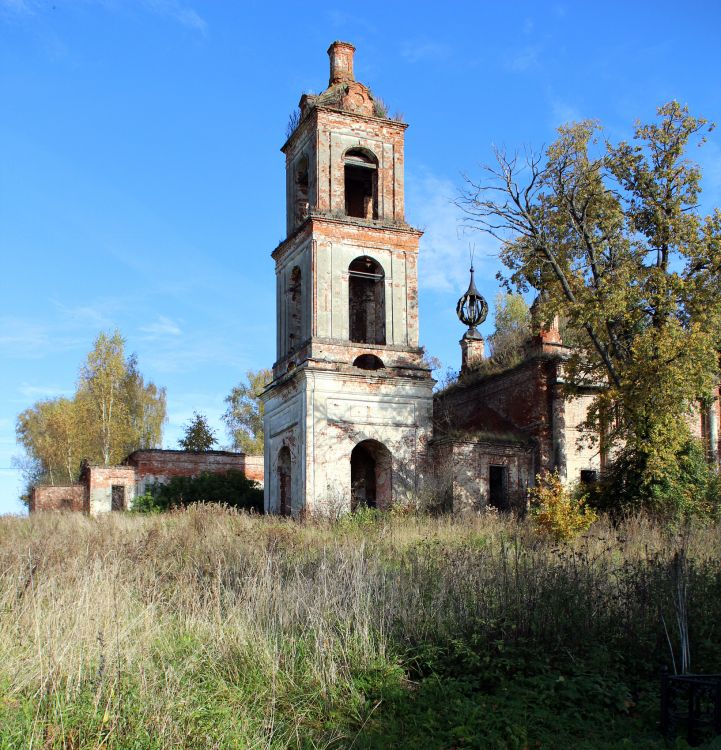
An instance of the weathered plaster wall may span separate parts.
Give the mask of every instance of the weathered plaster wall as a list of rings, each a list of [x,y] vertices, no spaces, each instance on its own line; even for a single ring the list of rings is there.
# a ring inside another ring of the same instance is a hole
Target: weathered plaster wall
[[[124,510],[131,510],[135,495],[135,468],[130,466],[88,466],[86,469],[87,493],[86,497],[85,510],[92,516],[112,511],[112,486],[122,486],[124,490]]]
[[[458,513],[477,512],[487,507],[490,498],[489,479],[491,466],[504,466],[507,470],[507,496],[512,509],[521,512],[526,508],[528,487],[533,484],[534,457],[532,447],[496,441],[492,442],[471,438],[446,438],[435,439],[432,444],[432,452],[435,462],[438,485],[452,511]]]
[[[567,478],[568,482],[578,482],[581,478],[581,470],[601,471],[602,465],[599,441],[590,444],[588,437],[588,432],[581,428],[587,417],[593,399],[592,395],[587,394],[575,397],[569,397],[564,400],[565,420],[565,433]]]
[[[334,515],[351,510],[351,453],[355,446],[366,440],[376,441],[389,450],[392,457],[392,499],[396,502],[417,489],[430,435],[432,379],[426,377],[402,378],[389,374],[329,371],[305,367],[266,401],[266,428],[268,432],[266,456],[266,510],[277,513],[279,502],[278,454],[283,446],[290,448],[292,459],[293,513],[307,512]]]

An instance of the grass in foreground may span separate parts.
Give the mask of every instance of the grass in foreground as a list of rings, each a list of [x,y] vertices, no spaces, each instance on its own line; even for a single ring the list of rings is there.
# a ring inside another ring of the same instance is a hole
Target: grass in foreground
[[[0,520],[0,748],[470,748],[663,748],[657,729],[657,669],[670,658],[659,615],[672,623],[673,557],[682,541],[687,549],[689,604],[694,669],[709,671],[721,667],[721,528],[695,528],[683,541],[643,518],[614,529],[602,521],[570,545],[556,545],[536,535],[527,525],[494,518],[452,519],[361,517],[330,524],[302,524],[232,513],[208,506],[165,516],[110,515],[96,520],[64,514]]]

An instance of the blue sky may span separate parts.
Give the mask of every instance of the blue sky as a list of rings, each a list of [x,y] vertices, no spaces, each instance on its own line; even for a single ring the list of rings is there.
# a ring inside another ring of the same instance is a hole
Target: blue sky
[[[73,393],[79,367],[99,330],[121,329],[145,376],[168,388],[169,418],[163,444],[173,447],[193,410],[205,412],[226,441],[220,420],[226,395],[247,369],[271,365],[274,358],[274,275],[270,252],[284,236],[284,161],[280,151],[288,117],[303,92],[324,90],[328,75],[327,47],[336,38],[356,44],[355,75],[411,123],[406,138],[407,219],[426,232],[421,244],[420,279],[421,342],[448,367],[458,367],[461,328],[453,309],[467,283],[468,243],[474,241],[480,289],[491,301],[497,290],[495,244],[483,236],[462,236],[452,201],[462,183],[461,173],[479,174],[479,164],[491,161],[493,144],[512,148],[549,143],[559,123],[582,118],[600,119],[613,139],[630,136],[635,119],[650,119],[659,105],[676,97],[695,113],[721,123],[721,4],[717,2],[365,2],[350,10],[351,4],[174,0],[0,0],[0,512],[19,512],[19,479],[12,466],[15,415],[38,399]],[[717,131],[696,155],[705,170],[703,209],[721,203],[721,139]]]

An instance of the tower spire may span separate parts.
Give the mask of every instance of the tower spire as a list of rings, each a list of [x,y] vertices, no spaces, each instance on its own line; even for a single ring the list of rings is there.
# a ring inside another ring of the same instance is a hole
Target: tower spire
[[[474,368],[484,357],[484,339],[476,328],[485,321],[488,313],[488,305],[485,299],[478,291],[475,284],[473,264],[471,260],[469,286],[466,292],[458,301],[456,309],[457,316],[461,322],[468,326],[468,330],[464,334],[460,342],[462,353],[462,363],[461,372],[466,372]]]

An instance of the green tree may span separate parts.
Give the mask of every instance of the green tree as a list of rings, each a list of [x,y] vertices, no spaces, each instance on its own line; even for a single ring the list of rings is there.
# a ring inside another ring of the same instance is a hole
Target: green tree
[[[604,433],[626,467],[625,477],[633,476],[633,501],[660,507],[671,501],[661,488],[673,485],[690,438],[688,423],[700,399],[709,398],[719,379],[718,353],[721,343],[721,211],[702,217],[698,211],[701,171],[686,155],[688,146],[708,128],[705,120],[691,116],[686,108],[673,101],[659,108],[657,122],[637,125],[633,143],[602,141],[600,124],[588,121],[560,127],[558,139],[542,154],[530,154],[523,164],[517,157],[497,152],[497,167],[489,168],[483,182],[468,180],[460,201],[470,224],[502,240],[501,258],[508,271],[502,277],[509,289],[544,291],[539,314],[548,323],[556,313],[581,335],[566,373],[571,382],[604,384],[589,421]]]
[[[263,440],[263,404],[260,400],[259,395],[267,384],[272,380],[272,369],[261,369],[257,371],[251,370],[246,371],[246,379],[233,389],[225,401],[228,406],[223,416],[224,421],[231,437],[234,449],[239,450],[249,455],[255,455],[262,454],[264,449]]]
[[[200,452],[211,450],[216,443],[215,432],[209,425],[205,416],[195,411],[193,416],[186,426],[184,437],[177,441],[183,450]]]
[[[494,315],[495,329],[493,334],[489,337],[490,353],[492,358],[499,364],[510,366],[517,363],[522,358],[524,347],[531,334],[531,319],[530,310],[522,295],[499,292],[496,296],[494,302]]]
[[[18,442],[25,448],[26,456],[18,461],[28,482],[32,484],[42,482],[61,484],[76,481],[83,458],[95,463],[111,463],[121,461],[130,451],[160,445],[162,438],[162,428],[166,418],[166,390],[144,380],[138,370],[135,355],[125,359],[123,339],[117,330],[112,336],[101,332],[81,369],[77,389],[72,397],[40,401],[17,415],[16,430]]]
[[[87,361],[80,369],[79,392],[88,398],[96,419],[97,435],[103,462],[106,466],[115,458],[119,458],[125,446],[125,431],[128,419],[128,405],[122,401],[122,390],[127,371],[124,353],[125,341],[117,330],[110,336],[102,331],[95,340],[93,350],[88,354]]]

